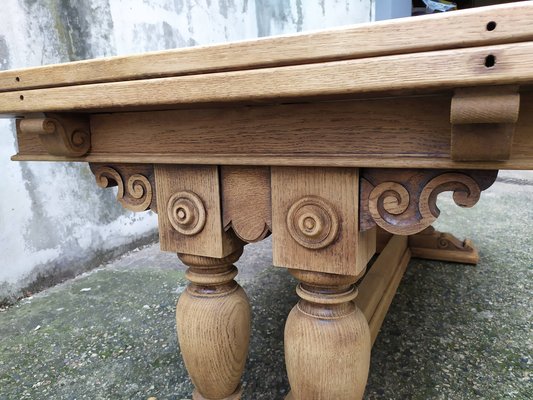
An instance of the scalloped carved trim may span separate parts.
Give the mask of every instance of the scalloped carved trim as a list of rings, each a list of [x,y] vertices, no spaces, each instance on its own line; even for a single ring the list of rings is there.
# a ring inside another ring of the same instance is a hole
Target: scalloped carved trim
[[[154,181],[153,167],[150,165],[107,165],[91,164],[90,166],[92,171],[95,176],[97,184],[102,188],[106,188],[118,186],[117,199],[124,208],[136,212],[150,210],[157,212],[155,201],[156,197],[154,191],[155,186]]]
[[[38,135],[47,152],[51,155],[73,157],[79,157],[83,156],[89,152],[91,145],[91,139],[89,119],[86,115],[48,114],[42,118],[27,118],[19,120],[17,128],[20,134],[29,134]]]
[[[223,166],[220,168],[221,174],[222,196],[223,226],[227,232],[230,228],[242,240],[250,243],[259,241],[268,236],[271,231],[272,222],[271,209],[271,190],[270,167]]]
[[[377,225],[388,232],[401,235],[411,235],[422,231],[433,223],[438,217],[440,212],[436,204],[438,195],[446,191],[452,191],[455,203],[462,207],[473,207],[479,199],[481,191],[487,189],[495,180],[497,176],[497,171],[462,171],[422,170],[368,169],[363,171],[361,182],[361,230],[363,231]]]

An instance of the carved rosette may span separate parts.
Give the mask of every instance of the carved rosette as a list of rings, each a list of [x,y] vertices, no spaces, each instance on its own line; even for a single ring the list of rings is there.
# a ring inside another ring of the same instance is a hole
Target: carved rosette
[[[192,236],[200,233],[203,229],[206,222],[206,209],[200,197],[193,192],[189,191],[181,191],[172,195],[167,202],[167,214],[170,222],[174,229],[183,235]]]
[[[20,120],[18,127],[21,134],[38,134],[43,145],[49,154],[57,156],[74,157],[81,157],[89,152],[91,145],[90,127],[88,117],[83,115],[74,115],[50,114],[43,118],[28,118]]]
[[[118,187],[117,195],[117,199],[123,207],[134,212],[145,211],[149,209],[156,211],[155,206],[155,197],[151,180],[153,176],[153,171],[151,166],[137,166],[130,165],[121,167],[106,165],[90,165],[95,176],[97,184],[102,188],[106,188],[116,186]],[[140,173],[133,173],[138,169]]]
[[[333,207],[325,200],[316,196],[307,196],[294,203],[289,209],[286,220],[289,232],[293,239],[302,246],[311,249],[320,249],[326,247],[335,241],[338,235],[339,229],[339,218]]]
[[[364,171],[362,179],[361,208],[361,230],[366,230],[376,225],[393,234],[410,235],[420,232],[429,226],[438,218],[440,211],[436,205],[438,194],[447,191],[452,191],[455,203],[462,207],[473,207],[479,199],[481,191],[489,187],[496,179],[497,171],[465,171],[453,172],[434,170],[376,170],[370,169]]]

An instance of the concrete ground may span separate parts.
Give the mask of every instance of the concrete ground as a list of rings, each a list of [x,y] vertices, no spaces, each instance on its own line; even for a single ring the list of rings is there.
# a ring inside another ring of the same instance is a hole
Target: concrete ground
[[[440,203],[442,213],[437,227],[473,239],[480,251],[481,261],[477,267],[412,259],[373,349],[371,369],[365,399],[533,399],[533,299],[533,179],[531,175],[503,173],[499,182],[487,191],[474,209],[460,209],[452,204],[450,196],[442,196]],[[185,286],[183,267],[172,254],[162,254],[152,245],[135,251],[101,268],[26,299],[0,313],[0,400],[27,399],[189,399],[192,389],[179,353],[175,335],[174,305]],[[285,317],[296,301],[295,282],[285,270],[271,267],[270,240],[247,248],[238,265],[241,272],[239,279],[250,298],[253,310],[253,329],[249,359],[244,378],[245,400],[282,400],[289,388],[283,361],[283,329]]]

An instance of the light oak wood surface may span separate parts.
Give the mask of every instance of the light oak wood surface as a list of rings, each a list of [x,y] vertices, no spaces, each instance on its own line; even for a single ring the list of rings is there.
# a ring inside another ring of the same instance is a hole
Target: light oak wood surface
[[[399,235],[411,235],[421,232],[432,224],[440,216],[440,211],[437,205],[437,199],[440,193],[448,191],[453,192],[453,198],[456,204],[461,207],[473,207],[479,200],[482,192],[490,187],[497,178],[497,171],[455,170],[451,171],[447,170],[395,169],[376,168],[362,170],[361,176],[360,205],[360,229],[364,231],[377,225],[388,232]]]
[[[520,110],[512,143],[510,159],[502,161],[459,162],[451,158],[452,125],[450,121],[452,96],[409,97],[255,107],[217,108],[153,112],[100,114],[91,115],[91,152],[83,158],[59,157],[49,154],[37,135],[18,132],[18,160],[79,161],[125,163],[140,162],[166,164],[279,165],[446,168],[485,169],[518,169],[533,168],[533,135],[530,130],[533,125],[533,93],[521,93]]]
[[[509,160],[512,153],[512,146],[516,125],[519,119],[520,101],[520,94],[516,86],[491,87],[456,89],[451,105],[450,119],[452,124],[451,151],[452,159],[465,161],[492,160]]]
[[[214,258],[197,256],[186,254],[179,254],[181,261],[189,267],[186,274],[187,279],[191,282],[179,299],[176,313],[178,337],[181,351],[188,371],[196,389],[193,395],[193,400],[240,400],[242,391],[240,381],[247,357],[251,326],[251,312],[248,298],[243,290],[233,279],[237,274],[237,270],[233,263],[242,255],[242,249],[238,249],[235,253],[223,258]]]
[[[415,235],[409,236],[409,246],[413,257],[432,260],[436,260],[476,265],[479,261],[479,254],[477,250],[473,245],[472,241],[468,239],[461,241],[451,234],[437,231],[432,226]]]
[[[223,225],[226,231],[230,229],[242,240],[246,242],[257,242],[265,238],[272,230],[271,183],[271,172],[269,167],[223,166],[220,168],[222,215]]]
[[[371,338],[369,327],[364,315],[352,300],[357,296],[357,290],[353,284],[358,278],[346,276],[297,270],[289,270],[300,281],[297,290],[300,299],[289,315],[285,328],[285,354],[287,370],[291,391],[285,400],[320,400],[327,399],[346,400],[361,399],[365,388],[370,360]]]
[[[117,201],[126,209],[136,212],[141,212],[149,209],[157,213],[157,204],[155,192],[156,185],[153,166],[144,164],[123,164],[119,165],[109,164],[90,164],[90,168],[94,175],[97,185],[102,188],[107,188],[117,186]]]
[[[375,343],[381,327],[391,304],[399,286],[402,278],[406,270],[411,257],[411,252],[408,248],[402,255],[401,259],[397,265],[391,265],[391,270],[394,266],[394,273],[390,279],[387,287],[376,308],[372,317],[369,322],[369,329],[371,333],[371,339],[372,345]]]
[[[355,97],[374,95],[446,91],[458,87],[517,84],[527,86],[533,84],[533,42],[525,42],[492,46],[375,57],[352,60],[199,75],[50,88],[0,93],[0,115],[18,115],[26,113],[75,110],[88,112],[133,109],[152,109],[174,107],[178,105],[196,106],[239,102],[249,104],[257,102],[265,103]],[[487,57],[492,57],[496,60],[494,66],[486,67]]]
[[[185,166],[155,165],[155,177],[157,188],[157,199],[159,215],[159,233],[161,250],[167,251],[221,258],[231,254],[242,246],[242,242],[231,232],[225,232],[222,225],[220,195],[219,172],[217,166]]]
[[[288,316],[285,332],[285,355],[291,391],[286,400],[362,400],[367,379],[371,349],[411,256],[476,263],[478,254],[469,241],[462,242],[429,226],[439,217],[437,195],[450,190],[457,205],[471,208],[496,178],[498,169],[533,169],[533,2],[341,28],[313,33],[223,45],[79,62],[22,70],[0,72],[0,116],[16,117],[18,153],[13,160],[70,161],[89,162],[99,187],[118,186],[117,200],[126,208],[139,212],[151,210],[158,214],[161,250],[176,252],[189,268],[186,275],[190,283],[177,304],[177,330],[183,358],[195,387],[193,400],[241,400],[240,381],[245,365],[250,333],[250,305],[245,293],[234,280],[237,270],[234,265],[246,243],[259,241],[272,234],[274,265],[288,268],[297,279],[299,301]],[[381,254],[369,265],[377,249]]]
[[[336,60],[372,57],[388,54],[412,53],[433,50],[472,47],[484,45],[533,40],[533,4],[523,3],[504,5],[417,17],[392,20],[301,34],[227,44],[157,52],[76,62],[72,63],[0,72],[0,92],[42,87],[77,85],[91,83],[131,80],[259,68],[274,66],[315,63]],[[495,23],[494,30],[489,28],[491,22]]]
[[[399,265],[402,257],[407,249],[408,238],[405,236],[394,235],[388,239],[385,248],[381,250],[379,256],[365,276],[363,280],[358,286],[359,292],[355,302],[364,314],[366,319],[370,322],[387,288],[396,269],[395,267]]]
[[[75,157],[79,157],[88,153],[91,147],[90,132],[90,121],[87,115],[66,114],[60,115],[49,114],[44,118],[27,118],[17,120],[17,131],[23,136],[38,136],[42,146],[48,154],[58,156]]]
[[[275,233],[273,240],[273,255],[274,265],[311,271],[326,272],[355,276],[360,274],[375,251],[375,232],[360,232],[358,218],[359,171],[355,169],[315,168],[277,168],[272,168],[272,228]]]

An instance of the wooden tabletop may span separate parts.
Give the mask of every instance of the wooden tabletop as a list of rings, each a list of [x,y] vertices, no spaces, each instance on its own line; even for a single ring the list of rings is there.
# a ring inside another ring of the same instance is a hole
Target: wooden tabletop
[[[203,104],[275,102],[306,98],[336,98],[383,94],[434,92],[466,86],[512,84],[531,85],[533,78],[533,3],[522,2],[454,12],[386,21],[302,34],[269,38],[213,46],[189,48],[119,57],[106,58],[33,68],[0,72],[0,114],[14,115],[39,111],[107,111],[130,109],[163,109]]]
[[[496,6],[372,23],[323,31],[227,44],[100,59],[0,72],[0,116],[27,119],[39,114],[57,121],[64,119],[86,127],[90,140],[83,153],[44,149],[41,121],[25,123],[17,134],[19,150],[16,160],[78,161],[177,164],[257,165],[413,168],[533,169],[533,11],[533,2],[522,2]]]

